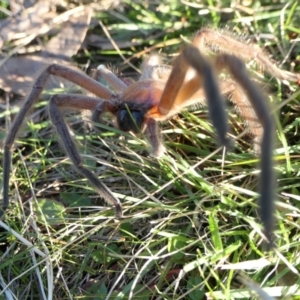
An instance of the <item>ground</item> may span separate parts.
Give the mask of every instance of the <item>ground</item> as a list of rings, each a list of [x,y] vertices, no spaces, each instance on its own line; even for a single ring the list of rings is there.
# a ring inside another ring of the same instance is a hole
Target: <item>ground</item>
[[[258,157],[254,155],[251,134],[245,132],[244,122],[234,109],[230,109],[230,122],[235,139],[233,149],[224,154],[217,144],[215,132],[211,125],[206,107],[194,107],[160,125],[166,148],[166,154],[158,160],[148,155],[146,139],[138,135],[126,134],[105,125],[98,125],[99,130],[95,130],[86,114],[68,114],[66,118],[86,166],[96,174],[122,202],[125,218],[116,220],[113,208],[104,203],[87,181],[77,173],[66,156],[46,114],[47,96],[40,101],[30,115],[15,144],[10,185],[10,206],[3,221],[11,231],[2,230],[0,248],[2,262],[0,266],[0,281],[3,291],[0,298],[31,299],[101,299],[245,299],[256,298],[268,299],[262,290],[270,296],[285,299],[296,299],[300,298],[299,253],[300,249],[299,228],[299,156],[298,135],[299,89],[296,83],[281,82],[254,68],[255,62],[251,61],[246,65],[272,104],[272,112],[276,121],[276,142],[274,146],[274,157],[277,174],[276,191],[276,250],[264,252],[261,235],[261,223],[257,213]],[[84,3],[92,12],[92,20],[89,24],[87,36],[71,63],[89,74],[100,64],[111,66],[122,77],[137,78],[144,57],[151,52],[161,53],[166,63],[171,63],[183,45],[202,27],[220,28],[247,42],[256,42],[273,56],[274,62],[286,70],[300,72],[299,19],[300,6],[297,2],[247,1],[240,3],[229,1],[178,2],[180,1],[120,1],[119,5],[103,10],[94,3]],[[1,112],[1,145],[20,102],[13,102],[12,109]],[[49,32],[17,51],[35,49],[42,43],[47,43],[53,33]],[[79,6],[76,2],[55,5],[56,13],[65,13]],[[54,93],[65,92],[66,87],[58,86]],[[3,9],[11,10],[5,2],[0,2]],[[7,40],[5,46],[11,51],[12,47]],[[0,16],[4,19],[8,16],[4,13]],[[1,54],[7,57],[9,51]]]

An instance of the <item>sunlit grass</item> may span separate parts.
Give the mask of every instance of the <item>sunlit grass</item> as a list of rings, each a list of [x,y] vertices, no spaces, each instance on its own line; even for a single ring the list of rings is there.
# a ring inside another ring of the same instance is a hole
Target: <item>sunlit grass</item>
[[[17,299],[42,299],[53,288],[53,299],[206,299],[257,299],[255,292],[260,292],[259,285],[270,296],[284,299],[300,297],[299,259],[300,255],[299,206],[299,94],[295,83],[286,85],[274,79],[266,78],[262,87],[271,93],[269,99],[276,114],[277,138],[274,151],[275,168],[277,172],[276,231],[277,251],[264,252],[261,235],[262,226],[257,213],[258,159],[254,154],[250,134],[241,135],[245,129],[243,121],[232,109],[229,114],[235,146],[225,154],[217,145],[215,132],[208,117],[206,106],[183,112],[160,126],[167,152],[158,160],[148,155],[146,139],[98,124],[100,132],[95,131],[86,116],[67,116],[77,146],[84,160],[84,164],[100,178],[123,203],[124,219],[116,221],[113,209],[100,198],[86,179],[79,176],[62,149],[58,138],[44,114],[43,109],[47,102],[42,103],[40,115],[33,112],[34,118],[25,123],[13,154],[10,206],[5,221],[14,232],[3,232],[1,236],[1,283],[6,283],[7,291]],[[177,54],[184,40],[189,40],[195,31],[203,26],[228,27],[237,34],[249,36],[265,46],[279,63],[285,60],[283,67],[287,69],[294,67],[299,72],[299,46],[292,41],[297,39],[300,7],[293,3],[283,11],[284,5],[255,0],[252,5],[234,8],[230,1],[208,1],[202,4],[173,1],[153,1],[147,7],[143,1],[124,1],[121,8],[106,12],[95,12],[95,17],[102,21],[117,44],[126,41],[138,43],[120,50],[127,60],[123,61],[116,49],[102,50],[91,48],[80,52],[75,60],[80,63],[90,60],[93,67],[101,63],[113,64],[123,74],[138,74],[127,65],[127,61],[140,68],[141,58],[151,50],[164,53],[167,62]],[[93,32],[105,37],[101,27],[94,25]],[[9,120],[10,116],[6,111],[0,116]],[[30,243],[26,244],[17,234]],[[291,100],[279,107],[287,99]]]

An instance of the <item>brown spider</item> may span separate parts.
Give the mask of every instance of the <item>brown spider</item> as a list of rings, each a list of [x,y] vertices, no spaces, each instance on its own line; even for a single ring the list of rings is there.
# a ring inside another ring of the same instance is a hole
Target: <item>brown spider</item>
[[[248,76],[243,60],[255,60],[259,67],[263,67],[271,74],[282,80],[299,81],[299,77],[295,74],[284,71],[275,66],[265,53],[258,47],[254,45],[246,45],[227,34],[211,29],[203,29],[196,34],[193,43],[184,47],[174,63],[173,68],[163,67],[157,55],[153,55],[145,61],[141,78],[136,82],[126,83],[104,67],[99,67],[95,76],[101,76],[107,83],[111,90],[94,79],[82,73],[61,65],[53,64],[44,69],[37,78],[31,91],[15,119],[7,136],[4,147],[3,170],[3,210],[0,215],[7,209],[9,202],[9,183],[12,145],[28,111],[39,97],[50,75],[62,77],[82,87],[96,95],[98,98],[80,95],[63,94],[53,96],[49,103],[49,115],[67,153],[77,170],[91,182],[107,202],[115,206],[117,217],[122,218],[122,208],[120,202],[102,182],[91,171],[84,167],[81,157],[76,148],[60,110],[66,108],[81,110],[89,110],[93,112],[92,118],[94,122],[101,122],[102,115],[107,112],[116,117],[117,125],[119,129],[136,133],[143,131],[152,148],[151,152],[155,156],[160,156],[164,150],[158,131],[157,121],[166,120],[186,107],[194,103],[204,103],[206,98],[211,120],[216,129],[220,145],[229,146],[229,140],[227,136],[228,128],[225,105],[222,95],[231,94],[231,100],[238,106],[239,112],[246,121],[254,136],[255,143],[261,146],[260,214],[264,227],[266,238],[272,244],[274,201],[274,176],[272,158],[273,136],[273,122],[267,102],[260,91]],[[217,75],[224,70],[232,77],[217,80]],[[209,50],[216,50],[220,53],[209,59]]]

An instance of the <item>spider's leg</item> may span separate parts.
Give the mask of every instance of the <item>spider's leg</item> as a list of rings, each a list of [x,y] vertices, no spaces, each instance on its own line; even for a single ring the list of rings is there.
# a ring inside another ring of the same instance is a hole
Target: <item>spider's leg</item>
[[[224,99],[223,99],[218,83],[211,65],[201,54],[199,50],[195,46],[189,45],[182,50],[182,55],[185,59],[187,64],[197,71],[198,77],[202,76],[202,82],[203,88],[206,98],[209,110],[209,115],[212,122],[217,131],[220,142],[221,145],[228,146],[230,145],[230,142],[226,135],[228,131],[228,126],[227,117]]]
[[[80,105],[93,100],[93,98],[81,96],[74,97],[73,95],[57,95],[50,98],[49,109],[49,113],[51,120],[55,127],[60,137],[66,152],[70,158],[78,172],[79,172],[88,179],[93,186],[96,187],[101,196],[110,204],[115,206],[116,211],[116,215],[120,218],[122,217],[122,207],[118,199],[112,193],[95,175],[95,174],[83,166],[83,163],[80,155],[70,134],[67,126],[60,111],[59,107],[69,107],[71,102],[72,108],[77,107],[77,103]],[[90,108],[89,104],[86,108]]]
[[[162,60],[158,54],[152,54],[143,62],[142,69],[142,73],[139,79],[139,81],[148,80],[146,79],[161,80],[165,80],[166,77],[167,79],[171,71],[171,67],[162,64]]]
[[[260,148],[261,141],[263,134],[263,130],[262,126],[257,118],[256,113],[252,106],[251,102],[248,98],[241,86],[231,78],[225,78],[220,80],[219,84],[222,95],[226,95],[225,97],[235,104],[234,108],[237,112],[245,121],[249,131],[253,135],[254,151],[257,156],[261,153]],[[192,103],[198,102],[196,96],[201,95],[199,90],[192,98]]]
[[[98,81],[99,77],[103,79],[114,91],[120,93],[124,91],[127,87],[128,86],[111,71],[103,65],[99,65],[95,71],[93,75],[93,78]]]
[[[12,162],[11,157],[11,152],[10,150],[11,146],[7,143],[6,142],[4,146],[3,161],[3,199],[2,210],[0,207],[0,220],[4,214],[5,210],[8,208],[9,202],[9,185],[10,171],[10,167]]]
[[[113,95],[110,90],[85,74],[70,68],[56,64],[52,64],[43,70],[43,72],[38,76],[30,93],[25,100],[23,105],[13,122],[5,141],[4,145],[3,162],[3,207],[1,212],[0,210],[0,217],[2,216],[9,203],[9,183],[11,159],[11,148],[18,132],[29,110],[37,100],[42,92],[45,85],[50,75],[58,76],[66,79],[88,90],[99,97],[105,99],[110,99]]]
[[[25,101],[24,105],[20,110],[13,122],[4,144],[3,163],[3,202],[2,211],[0,211],[0,217],[2,217],[9,204],[9,189],[10,167],[12,162],[11,159],[11,148],[13,144],[18,131],[20,128],[27,113],[37,99],[41,93],[44,87],[49,76],[48,72],[44,71],[37,79],[33,88],[31,92]]]
[[[261,124],[258,119],[255,111],[250,100],[248,99],[247,95],[238,83],[231,79],[227,78],[220,82],[220,88],[223,95],[224,93],[228,94],[230,101],[235,104],[235,109],[240,116],[245,120],[245,126],[250,132],[253,136],[253,140],[254,152],[256,156],[260,155],[261,151],[260,146],[263,134],[263,129]]]
[[[300,82],[300,75],[295,73],[289,72],[281,69],[269,58],[269,54],[258,46],[257,44],[251,43],[243,42],[239,40],[225,30],[218,30],[209,28],[205,28],[198,31],[194,38],[193,44],[205,53],[208,51],[208,48],[219,53],[229,54],[234,55],[246,62],[252,60],[256,63],[258,67],[270,74],[270,75],[282,80],[286,80],[294,82]]]
[[[179,92],[184,82],[185,77],[189,67],[184,58],[180,55],[175,61],[172,71],[169,77],[162,94],[160,100],[159,105],[154,107],[153,109],[148,112],[148,116],[155,116],[156,119],[159,119],[159,116],[167,116],[169,113],[178,102],[183,102],[184,100],[178,97]]]
[[[263,127],[263,135],[261,141],[261,155],[260,194],[260,198],[259,202],[260,206],[260,214],[264,227],[266,237],[271,248],[273,240],[274,216],[274,184],[273,155],[273,142],[274,126],[272,118],[270,114],[270,109],[266,101],[254,83],[250,80],[243,62],[235,56],[223,54],[216,58],[216,68],[220,70],[226,68],[243,89],[250,101],[257,118]]]
[[[211,119],[213,124],[217,131],[219,139],[221,145],[227,146],[230,144],[228,139],[226,136],[228,129],[227,117],[224,102],[211,65],[205,60],[196,47],[189,45],[183,49],[181,55],[175,60],[174,65],[161,97],[159,105],[151,109],[147,114],[147,116],[159,120],[173,113],[173,111],[178,111],[185,106],[191,104],[190,100],[197,92],[201,88],[203,88],[205,96],[208,100],[208,105]],[[192,78],[187,80],[186,77],[187,73],[190,72],[191,67],[197,71]]]

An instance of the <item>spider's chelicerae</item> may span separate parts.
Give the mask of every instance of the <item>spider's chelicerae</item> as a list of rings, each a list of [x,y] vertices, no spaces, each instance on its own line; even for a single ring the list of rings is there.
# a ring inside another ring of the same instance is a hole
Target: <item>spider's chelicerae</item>
[[[144,63],[142,74],[139,80],[129,84],[119,78],[104,67],[99,67],[95,76],[101,76],[106,82],[110,89],[95,80],[82,73],[61,65],[53,64],[44,69],[37,78],[24,104],[15,119],[7,136],[4,147],[3,167],[3,210],[2,214],[8,206],[9,200],[9,182],[11,159],[11,149],[17,134],[28,111],[39,97],[50,75],[62,77],[76,84],[93,93],[96,97],[92,97],[80,95],[62,94],[53,96],[49,103],[49,115],[67,153],[78,171],[94,185],[105,200],[115,206],[117,216],[122,218],[122,208],[120,202],[104,184],[89,170],[83,166],[82,160],[75,146],[61,112],[62,107],[80,110],[91,110],[93,122],[101,122],[102,115],[108,112],[116,118],[118,129],[137,133],[143,131],[151,146],[151,151],[154,156],[160,156],[164,148],[160,139],[157,121],[166,120],[186,107],[195,103],[207,103],[211,120],[216,130],[220,145],[229,146],[229,140],[227,136],[228,128],[225,105],[222,95],[230,95],[230,99],[237,105],[239,113],[246,121],[254,137],[254,143],[260,145],[261,160],[260,189],[260,213],[264,226],[266,238],[272,244],[274,201],[274,176],[272,158],[273,136],[274,126],[268,103],[260,91],[250,78],[242,61],[254,60],[258,66],[263,68],[272,75],[282,80],[299,81],[298,75],[279,69],[268,57],[266,53],[255,45],[246,44],[225,33],[211,29],[202,29],[195,36],[192,43],[184,47],[174,62],[173,67],[163,67],[157,55],[150,56]],[[224,71],[231,76],[218,78],[219,73]]]

